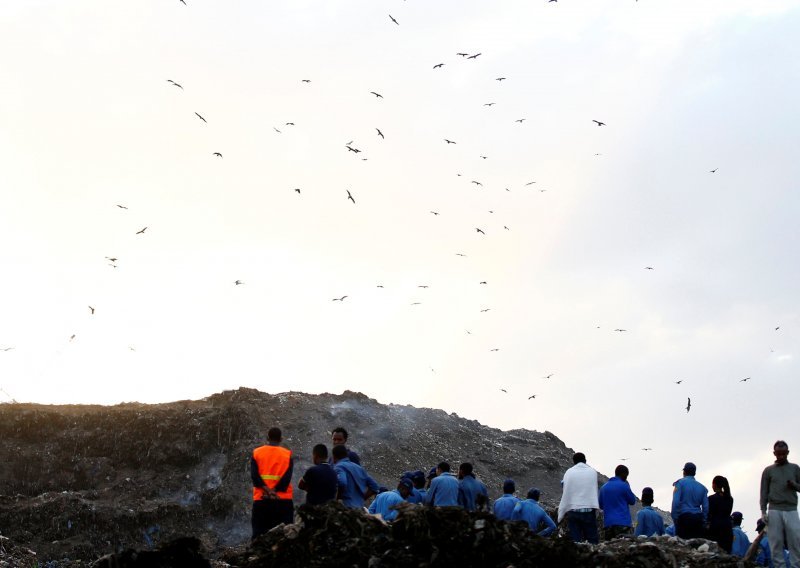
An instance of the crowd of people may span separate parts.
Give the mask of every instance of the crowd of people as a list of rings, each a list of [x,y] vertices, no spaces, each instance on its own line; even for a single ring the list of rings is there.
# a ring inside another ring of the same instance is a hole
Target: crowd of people
[[[306,493],[306,504],[319,505],[336,499],[349,508],[364,509],[390,523],[398,516],[398,504],[407,503],[436,507],[461,507],[468,511],[490,511],[500,520],[525,521],[534,535],[545,537],[557,532],[557,524],[566,523],[566,535],[575,542],[599,543],[598,511],[602,511],[602,538],[609,540],[625,535],[648,537],[667,534],[685,539],[704,538],[717,542],[720,548],[730,554],[744,557],[751,548],[751,542],[741,527],[743,514],[732,509],[734,502],[728,480],[719,474],[712,479],[712,496],[706,487],[696,480],[697,465],[688,461],[683,468],[683,477],[674,483],[669,524],[653,507],[654,491],[645,486],[640,497],[641,505],[634,522],[630,508],[638,501],[628,482],[629,470],[625,465],[617,466],[612,478],[600,486],[597,471],[587,464],[585,455],[579,452],[573,455],[573,466],[565,471],[562,482],[562,494],[555,522],[539,503],[541,491],[534,487],[528,488],[524,499],[518,498],[515,480],[507,479],[503,484],[503,495],[491,503],[486,485],[476,477],[471,462],[462,462],[454,475],[450,463],[443,461],[426,473],[421,470],[403,472],[395,489],[381,487],[365,470],[357,453],[347,448],[348,433],[343,427],[332,430],[332,449],[329,456],[327,445],[319,444],[312,449],[313,465],[303,473],[297,487]],[[756,562],[764,566],[800,568],[800,520],[797,509],[797,493],[800,489],[800,466],[788,462],[789,449],[785,441],[779,440],[772,447],[776,459],[762,474],[760,493],[761,516],[756,527],[758,538]],[[268,430],[266,445],[255,448],[250,460],[253,485],[252,529],[253,539],[281,523],[291,523],[294,516],[292,478],[294,464],[291,451],[281,445],[282,433],[278,427]]]

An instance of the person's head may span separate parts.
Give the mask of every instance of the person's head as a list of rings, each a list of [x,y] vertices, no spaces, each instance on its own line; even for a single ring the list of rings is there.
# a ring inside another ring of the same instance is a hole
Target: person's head
[[[332,444],[335,446],[342,445],[346,445],[348,438],[348,433],[345,428],[340,426],[333,429],[332,432]]]
[[[465,462],[460,464],[458,472],[458,476],[460,479],[466,477],[464,476],[473,475],[473,466],[470,462]]]
[[[773,453],[776,459],[776,463],[781,464],[787,463],[787,459],[789,452],[788,444],[784,440],[779,440],[774,443],[773,449]]]
[[[735,526],[741,526],[742,520],[743,520],[743,516],[741,512],[737,511],[736,511],[732,513],[731,517],[731,521],[734,527]]]
[[[629,473],[629,468],[624,465],[618,465],[615,469],[615,476],[624,481],[627,480]]]
[[[712,480],[712,490],[716,493],[730,497],[731,496],[729,484],[728,479],[720,475],[716,475]]]
[[[268,430],[267,437],[268,442],[276,443],[280,443],[282,439],[282,433],[279,427],[272,427]]]
[[[533,487],[528,490],[527,494],[527,498],[538,502],[541,494],[541,491],[537,488]]]
[[[421,470],[413,471],[411,478],[413,484],[416,489],[424,489],[426,480],[425,474]]]
[[[573,464],[584,463],[586,463],[586,457],[582,452],[578,452],[573,455]]]
[[[649,487],[646,487],[642,489],[641,501],[643,506],[650,506],[654,501],[654,494],[653,489]]]
[[[412,492],[413,488],[413,484],[410,478],[407,477],[400,480],[398,484],[397,489],[403,499],[407,499]]]
[[[441,473],[450,472],[450,465],[448,462],[442,461],[444,462],[440,462],[437,466],[437,471],[436,469],[437,476],[443,474]]]
[[[506,479],[503,484],[503,493],[506,494],[513,494],[516,490],[515,483],[513,479]]]
[[[332,450],[332,456],[335,463],[343,459],[348,457],[348,451],[344,445],[335,445]]]
[[[327,447],[323,444],[318,444],[313,447],[312,452],[312,460],[315,465],[323,463],[328,460],[328,451]]]
[[[429,471],[427,477],[428,482],[438,476],[438,466],[433,466]]]
[[[696,475],[696,466],[694,463],[690,462],[686,462],[683,468],[683,472],[684,476],[692,476]]]

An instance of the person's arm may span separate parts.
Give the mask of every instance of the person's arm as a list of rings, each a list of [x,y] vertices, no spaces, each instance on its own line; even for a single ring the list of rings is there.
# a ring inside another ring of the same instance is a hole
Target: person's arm
[[[631,490],[629,485],[627,485],[626,502],[630,505],[635,505],[636,501],[636,497],[632,490]]]
[[[378,498],[377,498],[372,501],[372,502],[368,508],[368,512],[371,514],[376,514],[377,512],[377,506]]]
[[[255,459],[252,456],[250,459],[250,470],[252,482],[254,487],[266,488],[266,485],[261,477],[258,469],[258,465]]]
[[[762,473],[760,489],[760,508],[764,521],[766,522],[767,507],[768,503],[769,483],[769,468],[766,468]]]
[[[555,524],[550,515],[545,512],[545,513],[542,519],[545,525],[545,528],[537,533],[539,537],[540,536],[544,537],[548,536],[554,532],[557,528]]]
[[[282,476],[274,488],[274,492],[281,492],[286,491],[291,481],[293,470],[293,457],[290,456],[289,461],[289,465],[287,470]]]
[[[336,468],[337,478],[337,501],[342,499],[347,486],[347,481],[346,474],[343,468]]]
[[[637,513],[635,528],[634,532],[634,536],[639,536],[644,534],[644,530],[643,523],[644,518],[643,509]]]
[[[425,495],[424,504],[429,505],[433,505],[434,501],[434,497],[436,490],[436,484],[431,482],[430,486]]]
[[[365,494],[365,500],[372,496],[378,494],[379,490],[379,486],[375,480],[365,472],[364,472],[366,479],[367,490]]]
[[[522,508],[520,504],[521,503],[517,503],[512,511],[511,516],[511,520],[522,520]]]
[[[598,493],[598,500],[599,508],[604,511],[604,495],[605,491],[604,490],[605,486],[601,487]]]
[[[708,522],[708,515],[709,503],[708,496],[707,492],[706,492],[703,497],[702,511],[704,524]]]

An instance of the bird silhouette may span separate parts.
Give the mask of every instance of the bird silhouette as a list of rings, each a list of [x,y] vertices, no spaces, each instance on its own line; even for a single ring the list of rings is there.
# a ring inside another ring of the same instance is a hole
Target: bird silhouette
[[[440,213],[435,211],[431,211],[429,212],[435,216],[438,216],[439,214]]]
[[[605,123],[593,119],[592,121],[596,123],[599,126],[604,126],[605,124]]]
[[[308,79],[302,79],[301,81],[305,83],[309,83],[312,81]]]
[[[379,136],[383,139],[385,139],[385,137],[383,133],[382,133],[380,129],[376,128],[376,130]]]
[[[441,63],[434,65],[433,68],[434,69],[440,68],[444,66],[446,64],[442,63]]]
[[[503,228],[506,230],[510,230],[508,227],[504,225]]]
[[[484,185],[481,182],[477,181],[473,181],[475,180],[471,181],[472,184],[476,184],[476,185],[480,186]]]
[[[642,451],[652,451],[652,448],[648,447],[644,448],[641,448]]]
[[[71,342],[76,338],[76,334],[72,334],[69,339],[70,343]]]
[[[535,393],[534,395],[529,396],[528,399],[528,400],[535,399],[536,397]]]
[[[103,257],[106,259],[112,262],[116,262],[118,259],[115,257]]]
[[[420,302],[414,302],[409,305],[419,305],[422,303]]]
[[[333,298],[332,301],[345,301],[343,300],[349,296],[345,295],[339,298]]]
[[[527,183],[524,185],[529,186],[537,183],[536,181],[532,181]]]
[[[551,373],[547,375],[542,378],[548,379],[551,378],[554,374],[555,373]]]
[[[501,349],[497,348],[492,348],[494,349],[490,349],[490,352],[497,352]]]
[[[185,5],[187,5],[185,1],[186,0],[178,0]]]
[[[613,330],[616,332],[625,332],[628,330],[624,329],[622,329],[618,328]]]
[[[481,53],[478,53],[467,57],[467,59],[476,59],[479,55],[480,57]]]
[[[775,327],[775,331],[779,330],[780,328],[780,326],[776,326],[778,327]]]
[[[462,253],[454,253],[457,255],[455,256],[466,257],[466,255]]]
[[[485,236],[485,232],[482,229],[478,228],[476,228],[476,232],[481,233],[479,234],[484,234]]]
[[[710,170],[710,173],[715,173],[718,169],[719,168],[714,168],[716,169]]]
[[[288,126],[295,126],[295,123],[293,122],[286,122],[285,125]]]
[[[485,308],[487,309],[481,309],[480,311],[481,313],[490,311],[490,308]]]
[[[496,104],[495,102],[491,102],[489,103],[484,103],[483,106],[488,106],[490,107]]]
[[[118,208],[127,210],[128,208],[128,207],[118,204],[115,206],[118,207]]]
[[[216,156],[220,158],[223,158],[222,154],[219,152],[214,152],[212,155]]]
[[[449,139],[444,139],[444,141],[448,144],[456,144],[456,142],[455,141],[447,140]]]
[[[690,411],[691,407],[691,398],[687,398],[687,404],[686,409],[687,413]]]
[[[479,284],[482,285],[486,285],[487,283],[487,281],[480,281]]]
[[[654,270],[654,267],[648,266],[644,267],[645,270]]]
[[[90,314],[93,315],[95,312],[95,308],[91,306],[88,306],[89,310],[90,310]]]
[[[483,159],[488,159],[488,157],[483,155],[480,155],[480,158]]]
[[[356,203],[354,199],[349,190],[346,190],[347,192],[348,199],[352,201],[354,204]]]
[[[136,232],[135,234],[144,234],[145,230],[146,232],[147,227],[145,227],[141,229],[142,230]]]
[[[393,23],[394,22],[397,25],[399,26],[399,24],[397,20],[390,14],[389,13],[389,17]]]
[[[300,188],[296,188],[293,190],[299,194],[301,194],[301,190]]]
[[[13,347],[3,347],[5,348],[0,348],[0,351],[8,352],[8,351],[16,349]]]
[[[747,377],[742,379],[738,382],[745,382],[751,379],[751,377]]]
[[[519,123],[523,123],[526,119],[524,118],[519,119],[515,120],[515,122]]]
[[[501,389],[503,388],[499,389],[504,393],[507,393],[507,390],[505,389]]]
[[[350,151],[355,153],[359,153],[362,151],[349,145],[344,146]]]
[[[470,54],[466,53],[457,53],[457,55],[464,57],[468,56]]]
[[[195,115],[201,119],[204,123],[207,123],[206,119],[202,116],[199,113],[195,112]]]
[[[496,81],[500,82],[507,79],[506,77],[499,77],[495,79]]]
[[[377,92],[371,91],[370,93],[376,96],[376,98],[383,98],[383,96]]]
[[[684,381],[682,380],[678,380],[673,382],[676,384],[679,385]]]
[[[429,285],[419,285],[416,287],[420,288],[425,289],[429,288]]]
[[[173,85],[182,89],[184,88],[181,85],[170,79],[167,79],[167,82],[171,83]]]
[[[243,281],[237,279],[234,283],[236,286],[244,284],[243,283]]]

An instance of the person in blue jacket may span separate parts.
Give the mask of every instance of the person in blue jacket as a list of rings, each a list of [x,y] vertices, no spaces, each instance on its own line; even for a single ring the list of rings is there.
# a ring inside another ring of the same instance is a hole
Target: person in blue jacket
[[[450,465],[446,462],[442,462],[437,465],[436,471],[437,475],[430,482],[429,488],[425,497],[425,504],[435,506],[459,506],[459,480],[450,471]]]
[[[497,519],[504,520],[510,520],[515,506],[521,501],[514,494],[516,489],[515,486],[515,482],[511,479],[506,479],[503,485],[503,495],[494,502],[494,514]]]
[[[641,501],[642,505],[642,509],[637,514],[636,524],[634,536],[647,536],[662,535],[665,533],[663,517],[652,508],[654,497],[653,489],[649,487],[645,487],[642,491]]]
[[[749,539],[741,527],[743,516],[741,512],[736,511],[731,514],[731,518],[733,537],[731,552],[731,555],[735,556],[744,557],[750,545],[750,541]]]
[[[527,494],[527,498],[516,504],[512,513],[512,521],[521,520],[526,522],[535,535],[544,537],[553,533],[557,528],[555,522],[539,504],[540,490],[536,488],[530,488]],[[543,523],[545,525],[543,529],[538,530]]]
[[[413,488],[413,484],[409,478],[405,477],[398,484],[397,489],[381,493],[375,497],[368,509],[369,514],[380,514],[383,520],[387,521],[391,521],[397,518],[398,512],[394,507],[400,503],[407,502]]]
[[[675,523],[677,536],[684,539],[705,537],[705,526],[708,520],[708,511],[709,505],[707,488],[695,480],[696,468],[694,463],[688,462],[684,465],[683,472],[684,476],[673,484],[674,488],[671,511],[671,515]]]
[[[615,470],[615,475],[599,489],[598,502],[604,513],[604,540],[610,540],[620,535],[632,533],[632,524],[629,506],[636,504],[636,497],[632,491],[628,482],[629,469],[624,465],[618,465]]]
[[[339,498],[346,507],[353,508],[362,508],[366,499],[380,491],[377,483],[361,466],[350,461],[347,448],[343,445],[333,446],[332,454],[339,487]]]
[[[459,485],[459,491],[458,502],[466,511],[487,510],[489,502],[488,493],[485,484],[476,478],[473,469],[473,465],[467,462],[460,464],[458,473]]]
[[[422,471],[416,470],[418,471],[409,471],[403,473],[402,478],[408,478],[412,483],[412,489],[411,494],[408,499],[408,503],[419,504],[424,503],[425,489],[424,491],[425,480],[425,476]]]

